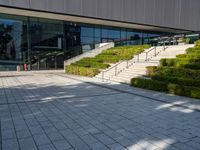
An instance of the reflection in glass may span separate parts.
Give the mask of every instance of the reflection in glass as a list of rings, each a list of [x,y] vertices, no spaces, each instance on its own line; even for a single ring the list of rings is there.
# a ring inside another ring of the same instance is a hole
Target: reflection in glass
[[[52,69],[63,68],[63,61],[78,55],[95,48],[99,46],[100,43],[109,42],[114,42],[116,46],[126,45],[149,44],[155,44],[154,40],[161,36],[161,33],[157,33],[137,30],[122,28],[98,25],[94,25],[79,23],[56,20],[47,19],[32,17],[26,17],[11,15],[0,14],[0,63],[4,65],[9,65],[16,69],[16,65],[20,64],[23,66],[24,63],[28,63],[31,69],[35,70],[46,69]]]

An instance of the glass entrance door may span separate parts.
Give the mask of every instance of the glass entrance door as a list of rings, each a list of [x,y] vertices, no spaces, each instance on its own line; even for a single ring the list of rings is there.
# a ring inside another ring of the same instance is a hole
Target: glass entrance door
[[[47,50],[41,51],[40,49],[40,51],[32,53],[31,66],[32,70],[50,70],[59,69],[63,69],[64,65],[64,52],[58,51],[53,51],[55,52],[49,51],[45,51]]]

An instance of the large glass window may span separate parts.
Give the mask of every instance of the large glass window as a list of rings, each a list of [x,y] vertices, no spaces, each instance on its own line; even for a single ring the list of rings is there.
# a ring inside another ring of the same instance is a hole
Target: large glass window
[[[81,27],[81,36],[92,37],[94,36],[94,28],[90,27]]]
[[[101,37],[101,28],[96,26],[95,29],[95,37]]]
[[[115,46],[123,45],[152,44],[161,35],[157,33],[124,28],[120,28],[108,26],[86,24],[73,22],[48,19],[33,17],[26,17],[11,15],[0,14],[0,63],[14,64],[15,69],[17,64],[21,64],[28,63],[32,69],[48,69],[63,68],[63,61],[70,58],[78,55],[99,46],[99,43],[106,42],[115,42]]]
[[[7,63],[8,65],[14,63],[19,64],[23,61],[25,61],[27,60],[26,55],[27,57],[27,39],[26,41],[27,33],[27,21],[22,17],[23,18],[13,16],[1,15],[0,22],[0,59],[1,63],[5,63],[7,60]]]

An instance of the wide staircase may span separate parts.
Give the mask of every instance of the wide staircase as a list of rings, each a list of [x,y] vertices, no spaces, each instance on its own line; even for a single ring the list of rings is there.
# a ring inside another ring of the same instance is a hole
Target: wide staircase
[[[127,60],[121,61],[115,64],[112,64],[108,69],[104,70],[99,74],[95,77],[103,80],[101,81],[113,81],[123,83],[127,83],[129,84],[131,79],[135,77],[137,77],[144,76],[146,73],[146,67],[149,66],[158,66],[159,64],[160,59],[165,58],[174,58],[179,54],[184,54],[186,49],[195,46],[192,44],[185,44],[183,45],[163,46],[158,46],[147,49],[142,53],[134,56],[134,58],[130,60]]]
[[[103,51],[107,49],[112,48],[114,47],[114,43],[112,42],[108,42],[110,43],[101,43],[97,45],[95,49],[85,52],[84,53],[72,58],[65,61],[64,62],[64,66],[69,65],[72,63],[76,62],[84,58],[89,57],[94,57],[99,54]]]

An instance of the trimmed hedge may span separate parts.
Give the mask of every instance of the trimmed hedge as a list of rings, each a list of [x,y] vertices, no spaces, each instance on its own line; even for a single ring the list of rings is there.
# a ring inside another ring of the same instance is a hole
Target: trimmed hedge
[[[156,81],[148,79],[138,78],[134,78],[132,79],[131,80],[131,85],[135,87],[142,88],[146,89],[159,91],[163,92],[167,92],[167,86],[165,85],[168,85],[164,82],[160,81]]]
[[[166,76],[156,75],[151,77],[152,80],[163,81],[170,83],[179,84],[179,85],[188,86],[200,87],[200,80],[195,80],[188,78],[184,78],[172,77]]]
[[[200,59],[200,53],[198,54],[194,53],[196,54],[191,53],[189,54],[181,54],[176,56],[176,58],[181,58],[194,59]]]
[[[194,53],[198,53],[199,55],[200,51],[200,47],[196,48],[188,48],[186,51],[187,54]]]
[[[185,64],[183,67],[185,68],[197,70],[200,70],[200,63],[193,63],[191,64]]]
[[[147,66],[146,69],[146,76],[149,77],[153,76],[155,73],[158,67],[156,66]]]
[[[190,97],[195,98],[200,98],[200,88],[187,86],[182,86],[175,84],[170,84],[172,83],[168,84],[168,92],[172,94],[176,94],[177,95]]]
[[[163,92],[167,92],[173,94],[195,98],[200,98],[200,88],[187,86],[183,86],[175,84],[165,82],[161,81],[159,81],[148,79],[137,78],[133,78],[131,81],[131,85],[135,87],[148,89],[151,90],[159,91]]]
[[[138,54],[144,51],[144,49],[149,48],[150,48],[150,45],[138,45],[136,46],[129,46],[117,47],[109,49],[104,51],[100,54],[95,57],[102,60],[103,60],[104,63],[115,63],[121,60],[128,60],[132,59],[134,55]]]
[[[200,48],[200,40],[197,40],[195,43],[195,48]]]
[[[91,62],[79,61],[71,64],[72,66],[76,66],[90,68],[105,69],[109,67],[110,65],[109,64],[105,64],[97,62]]]
[[[171,59],[161,59],[160,62],[160,66],[170,66],[179,67],[183,67],[188,64],[195,63],[200,63],[200,59],[198,59],[192,58],[194,59],[190,58],[191,59],[183,58],[173,58]]]
[[[83,76],[93,77],[101,72],[97,69],[95,68],[88,68],[75,66],[69,65],[67,66],[65,66],[65,72],[68,74],[78,75]]]
[[[183,54],[177,55],[177,57],[176,58],[168,59],[161,59],[160,62],[160,66],[156,67],[157,66],[152,66],[146,67],[147,69],[146,75],[152,79],[147,79],[135,78],[131,80],[131,85],[137,87],[146,89],[159,91],[163,92],[167,92],[173,94],[195,98],[199,98],[200,100],[200,40],[195,43],[195,47],[193,48],[189,48],[186,50],[188,54]]]
[[[177,77],[186,78],[199,79],[200,81],[200,70],[195,70],[182,68],[170,67],[147,67],[147,72],[148,74],[146,75],[150,77],[156,75],[166,76],[170,76],[174,77],[173,76]]]
[[[132,59],[134,55],[140,53],[145,50],[145,49],[150,47],[150,45],[139,45],[135,46],[127,46],[111,48],[107,50],[105,50],[100,54],[95,57],[92,58],[88,57],[82,59],[74,63],[73,63],[65,68],[66,72],[66,73],[70,74],[86,76],[92,77],[96,75],[100,72],[99,69],[105,69],[109,67],[110,65],[107,63],[115,63],[120,61],[121,60],[127,60]]]

